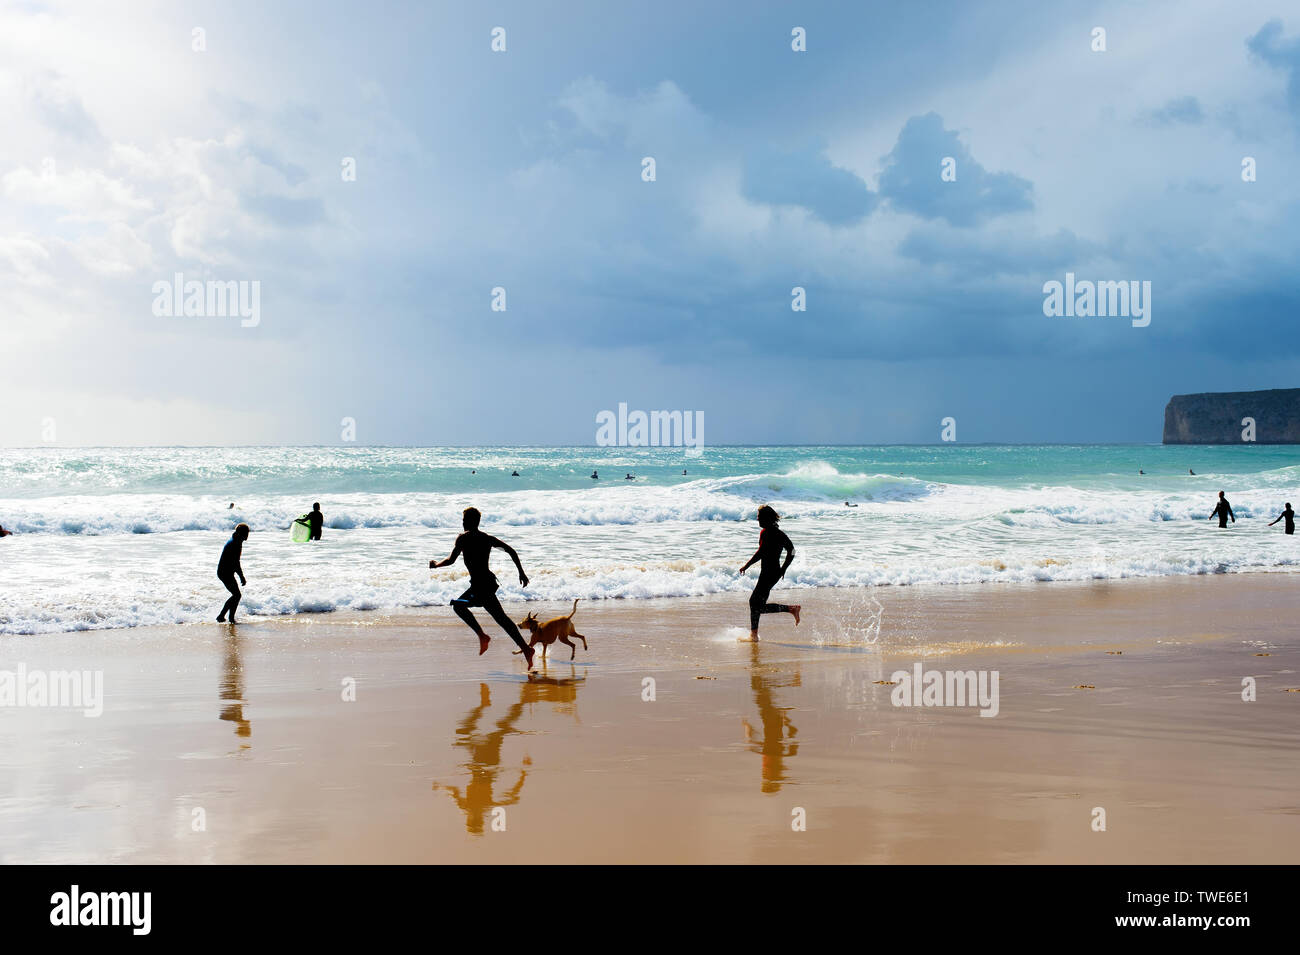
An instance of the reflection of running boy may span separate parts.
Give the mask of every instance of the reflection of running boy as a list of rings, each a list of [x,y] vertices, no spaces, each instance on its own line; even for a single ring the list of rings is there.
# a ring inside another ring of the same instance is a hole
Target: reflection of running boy
[[[451,601],[451,605],[458,616],[478,635],[481,654],[486,651],[490,639],[479,625],[469,608],[476,606],[483,607],[520,648],[531,670],[535,651],[524,641],[516,625],[506,614],[495,595],[499,585],[488,564],[493,547],[503,549],[516,565],[521,586],[527,587],[528,580],[516,551],[500,540],[479,530],[481,515],[477,508],[469,507],[463,513],[464,533],[457,537],[451,556],[441,561],[430,561],[429,568],[439,568],[452,565],[462,553],[470,578],[470,586],[463,594]]]

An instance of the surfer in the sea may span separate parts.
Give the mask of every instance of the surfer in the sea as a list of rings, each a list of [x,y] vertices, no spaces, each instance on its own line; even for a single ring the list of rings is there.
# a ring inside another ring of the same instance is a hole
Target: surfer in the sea
[[[1287,502],[1282,513],[1268,525],[1270,527],[1285,519],[1284,529],[1284,533],[1289,535],[1294,534],[1295,528],[1294,512],[1291,503]],[[1,532],[0,536],[4,536]]]
[[[313,504],[313,509],[305,516],[310,528],[310,540],[317,541],[321,539],[323,524],[323,515],[321,511],[319,501]]]
[[[484,608],[519,647],[531,669],[535,651],[524,641],[516,625],[506,614],[495,595],[499,584],[489,565],[492,548],[499,548],[505,551],[513,561],[517,569],[521,586],[527,587],[528,580],[517,553],[509,545],[479,530],[481,514],[475,507],[468,507],[463,514],[464,533],[458,536],[451,555],[442,561],[430,561],[429,568],[439,568],[453,565],[462,553],[470,578],[470,586],[464,593],[450,602],[454,612],[479,636],[480,654],[486,651],[490,640],[469,609],[476,606]]]

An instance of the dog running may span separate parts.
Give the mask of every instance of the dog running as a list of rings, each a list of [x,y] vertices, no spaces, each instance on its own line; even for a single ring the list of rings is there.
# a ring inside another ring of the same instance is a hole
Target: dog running
[[[579,600],[575,599],[573,608],[568,616],[553,618],[543,623],[539,622],[535,614],[530,612],[524,620],[519,621],[519,627],[528,629],[531,635],[529,649],[541,642],[543,659],[547,654],[547,648],[557,640],[571,648],[571,661],[576,655],[576,646],[571,642],[570,637],[575,637],[582,640],[584,651],[588,650],[586,638],[575,630],[572,621]],[[515,654],[522,653],[522,650],[515,650]]]

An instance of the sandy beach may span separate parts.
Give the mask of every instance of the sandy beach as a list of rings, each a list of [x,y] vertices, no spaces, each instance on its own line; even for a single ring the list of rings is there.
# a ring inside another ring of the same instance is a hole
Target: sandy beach
[[[445,606],[409,612],[250,617],[234,629],[216,623],[1,638],[7,668],[103,671],[103,713],[97,719],[67,708],[0,708],[0,768],[9,782],[0,801],[0,862],[320,863],[359,862],[1281,863],[1294,861],[1300,848],[1300,650],[1293,623],[1300,601],[1294,575],[1277,573],[1071,583],[781,591],[806,607],[801,627],[786,616],[764,617],[760,644],[739,643],[746,605],[736,595],[639,601],[582,601],[575,619],[591,646],[571,661],[561,645],[531,678],[503,635],[479,658],[472,636]],[[998,672],[998,715],[984,719],[975,707],[895,707],[890,675],[919,663],[927,669]],[[567,612],[567,605],[506,604],[512,618]],[[879,642],[867,643],[868,593],[881,603]],[[1257,699],[1242,701],[1244,677],[1255,678]],[[1105,810],[1106,831],[1093,829],[1097,807]]]

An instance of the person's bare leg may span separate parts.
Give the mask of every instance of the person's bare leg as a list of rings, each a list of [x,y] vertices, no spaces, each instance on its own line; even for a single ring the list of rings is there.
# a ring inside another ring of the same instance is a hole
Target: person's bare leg
[[[800,621],[801,609],[801,605],[789,605],[789,611],[795,620],[795,624],[797,627]]]
[[[487,650],[490,639],[480,626],[467,605],[459,601],[452,601],[453,610],[475,633],[479,641],[479,656]]]

